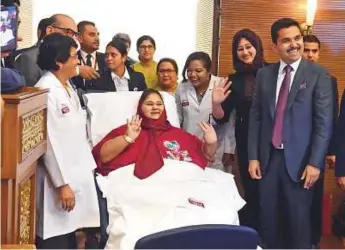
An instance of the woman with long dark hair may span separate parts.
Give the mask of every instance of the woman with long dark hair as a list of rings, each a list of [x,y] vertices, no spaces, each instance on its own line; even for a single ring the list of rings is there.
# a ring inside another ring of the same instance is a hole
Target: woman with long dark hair
[[[256,85],[255,80],[257,71],[265,65],[262,42],[260,38],[256,33],[249,29],[242,29],[235,34],[232,44],[232,54],[235,73],[229,75],[229,81],[231,81],[230,94],[226,94],[226,90],[214,91],[213,104],[219,107],[214,109],[213,116],[220,124],[228,121],[232,111],[236,109],[236,116],[235,133],[239,168],[241,180],[245,193],[246,206],[240,212],[240,218],[241,224],[257,229],[259,218],[259,197],[257,181],[251,178],[248,171],[248,156],[247,149],[249,118],[250,109]]]

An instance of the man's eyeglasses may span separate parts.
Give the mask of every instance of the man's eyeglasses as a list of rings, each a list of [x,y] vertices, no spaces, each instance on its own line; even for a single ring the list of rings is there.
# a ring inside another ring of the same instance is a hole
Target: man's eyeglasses
[[[65,34],[71,37],[79,37],[80,34],[78,32],[71,30],[73,29],[68,28],[64,28],[56,26],[51,25],[53,26],[51,27],[62,30]]]
[[[158,71],[159,76],[160,75],[164,75],[166,72],[169,76],[170,75],[176,71],[172,69],[162,69]]]

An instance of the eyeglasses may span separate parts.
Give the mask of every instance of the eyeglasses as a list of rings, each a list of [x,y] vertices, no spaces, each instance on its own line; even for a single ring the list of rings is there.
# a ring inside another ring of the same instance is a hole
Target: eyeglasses
[[[170,75],[175,72],[177,72],[175,70],[171,69],[162,69],[158,71],[159,76],[160,75],[164,75],[166,72],[169,76]]]
[[[145,49],[149,50],[153,50],[154,49],[153,45],[146,45],[148,46],[144,45],[140,45],[139,48],[139,50],[147,50]]]
[[[65,34],[71,37],[79,37],[80,33],[77,32],[72,30],[73,29],[68,28],[64,28],[52,25],[52,27],[58,29],[62,30]]]

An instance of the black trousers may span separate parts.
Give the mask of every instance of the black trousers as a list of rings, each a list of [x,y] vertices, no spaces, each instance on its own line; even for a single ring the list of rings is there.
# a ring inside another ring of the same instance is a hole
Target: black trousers
[[[258,180],[252,179],[250,175],[248,170],[249,166],[248,162],[247,145],[247,140],[237,140],[237,152],[239,169],[241,181],[242,185],[244,189],[244,197],[246,204],[239,212],[239,217],[241,225],[253,228],[257,230],[259,229],[259,218],[260,202],[259,195]]]
[[[320,243],[321,238],[322,234],[322,214],[323,202],[324,180],[324,171],[321,171],[319,180],[314,184],[314,191],[311,209],[311,224],[312,240],[312,244],[316,246]]]
[[[53,237],[44,240],[40,237],[36,237],[36,248],[39,249],[77,249],[77,245],[75,232],[67,234]]]
[[[274,149],[272,148],[269,162],[266,171],[259,183],[260,195],[260,233],[264,246],[268,248],[285,248],[310,249],[312,245],[311,240],[310,212],[313,195],[313,189],[303,189],[304,181],[296,182],[292,180],[288,173],[285,163],[284,150]]]

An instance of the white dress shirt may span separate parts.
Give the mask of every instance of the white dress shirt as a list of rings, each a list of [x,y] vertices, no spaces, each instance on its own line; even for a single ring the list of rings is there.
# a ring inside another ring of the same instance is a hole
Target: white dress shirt
[[[279,67],[277,84],[276,93],[276,104],[275,102],[276,106],[278,101],[280,89],[282,85],[286,72],[285,73],[284,69],[287,64],[281,60],[280,63],[280,67]],[[302,57],[290,65],[292,67],[292,71],[290,73],[291,76],[289,88],[290,90],[296,73],[302,58]],[[282,143],[281,146],[278,148],[283,150],[284,146]]]
[[[279,95],[280,89],[286,73],[285,73],[284,69],[287,64],[281,60],[280,63],[280,67],[279,67],[277,84],[276,93],[276,105],[279,97]],[[301,61],[302,57],[290,65],[292,68],[293,69],[290,74],[291,74],[291,80],[289,89],[291,89],[292,83],[294,79],[295,75]]]
[[[95,68],[93,69],[98,70],[98,63],[96,61],[97,52],[95,51],[89,55],[91,55],[92,68]],[[82,64],[85,65],[86,65],[87,59],[87,55],[90,53],[87,53],[82,50],[80,50],[81,56],[83,60]]]
[[[129,85],[128,85],[130,78],[129,74],[126,67],[125,66],[125,71],[123,76],[122,77],[118,76],[113,72],[111,72],[111,76],[116,88],[116,91],[129,91]]]

